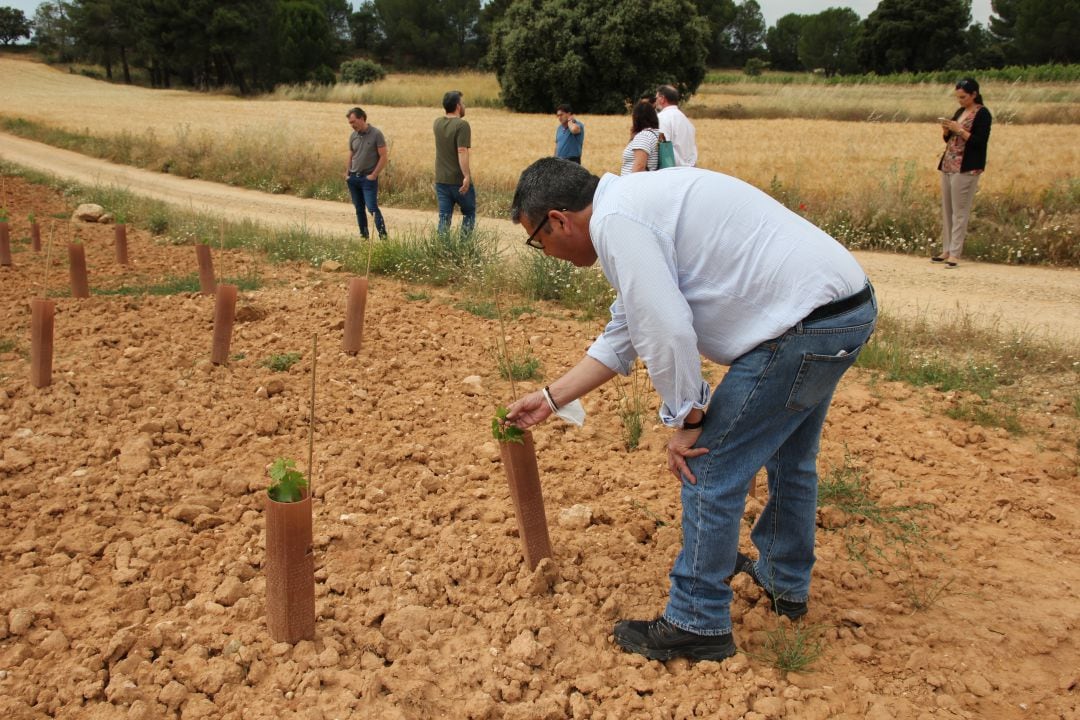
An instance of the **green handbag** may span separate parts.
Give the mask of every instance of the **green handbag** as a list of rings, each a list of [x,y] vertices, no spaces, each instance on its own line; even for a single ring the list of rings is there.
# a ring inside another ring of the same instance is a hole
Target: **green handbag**
[[[661,132],[658,147],[658,157],[659,155],[658,169],[663,169],[677,166],[676,165],[672,142],[665,139]]]

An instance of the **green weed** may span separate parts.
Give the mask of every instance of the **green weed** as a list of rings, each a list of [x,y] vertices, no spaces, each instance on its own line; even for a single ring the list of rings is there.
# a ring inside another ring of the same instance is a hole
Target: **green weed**
[[[431,295],[424,291],[405,291],[405,299],[411,302],[423,301],[427,301],[431,299]]]
[[[844,543],[849,559],[860,564],[871,574],[879,563],[899,575],[899,583],[912,607],[917,610],[924,609],[934,604],[947,589],[952,582],[925,584],[920,580],[920,564],[912,551],[929,552],[929,544],[922,527],[916,519],[916,514],[932,507],[928,504],[882,506],[870,495],[868,485],[861,469],[855,467],[845,448],[844,461],[840,466],[832,469],[820,478],[818,505],[822,506],[831,505],[841,510],[858,523],[845,525]]]
[[[640,511],[652,520],[658,528],[667,524],[668,523],[644,504],[636,500],[631,500],[631,507]]]
[[[276,372],[282,372],[286,371],[299,361],[302,357],[302,353],[280,353],[271,355],[260,362],[261,366],[266,367]]]
[[[865,520],[880,526],[891,526],[903,536],[916,535],[920,532],[917,524],[905,518],[905,515],[915,511],[927,509],[929,505],[894,506],[883,507],[870,495],[868,483],[861,469],[855,466],[849,453],[845,447],[844,460],[840,467],[833,468],[819,478],[818,499],[818,507],[829,505],[836,507],[847,515]]]
[[[936,604],[945,594],[956,578],[951,578],[947,580],[931,582],[923,582],[920,575],[921,559],[912,555],[909,545],[903,545],[894,553],[903,571],[900,583],[911,607],[916,611],[928,609]]]
[[[1022,434],[1025,430],[1016,412],[1006,409],[1000,409],[983,401],[977,402],[970,402],[964,401],[947,409],[946,414],[949,418],[970,422],[987,427],[1000,427],[1014,435]]]
[[[476,316],[487,319],[497,319],[498,313],[495,304],[492,302],[470,300],[466,300],[457,303],[453,306]]]
[[[533,299],[559,302],[564,307],[581,312],[587,318],[604,316],[614,299],[614,291],[597,267],[578,268],[569,263],[538,252],[530,252],[521,257],[516,264],[515,275],[512,280],[520,292]]]
[[[747,655],[785,672],[797,672],[802,671],[814,664],[823,653],[824,644],[821,638],[823,627],[816,625],[793,624],[780,620],[775,628],[766,632],[762,649],[757,652],[748,652]]]
[[[4,353],[11,352],[15,351],[18,346],[16,341],[8,338],[0,338],[0,352]]]
[[[532,355],[526,348],[519,354],[504,358],[500,356],[498,360],[500,375],[503,379],[512,380],[534,380],[540,377],[540,361]]]
[[[567,262],[549,256],[541,252],[528,252],[521,257],[518,266],[518,284],[524,294],[536,300],[561,301],[571,286],[574,274],[574,266]]]
[[[625,447],[631,451],[638,447],[645,423],[645,416],[648,409],[646,394],[647,375],[643,378],[639,370],[639,364],[636,360],[633,368],[625,383],[618,384],[619,400],[618,414],[620,418],[623,430],[623,436]]]
[[[477,282],[494,266],[497,258],[497,239],[494,234],[480,230],[465,234],[456,231],[441,235],[432,229],[425,233],[412,233],[396,234],[388,239],[377,241],[371,249],[371,271],[393,276],[409,282],[419,282],[438,286],[449,285],[466,285]],[[366,263],[367,255],[363,253],[363,262]]]

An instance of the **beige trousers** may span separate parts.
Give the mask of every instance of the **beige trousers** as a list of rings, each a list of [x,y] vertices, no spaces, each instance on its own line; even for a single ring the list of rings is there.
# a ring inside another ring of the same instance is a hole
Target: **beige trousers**
[[[959,258],[962,252],[974,199],[981,174],[959,173],[942,173],[941,178],[942,202],[942,253],[954,258]]]

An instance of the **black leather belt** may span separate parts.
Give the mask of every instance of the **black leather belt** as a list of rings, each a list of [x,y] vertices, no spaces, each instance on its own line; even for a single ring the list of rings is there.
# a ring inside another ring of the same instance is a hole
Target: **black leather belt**
[[[361,176],[365,177],[370,174],[374,168],[371,169],[366,171],[364,171],[350,172],[351,175]]]
[[[868,282],[860,292],[818,307],[804,318],[802,322],[809,322],[839,315],[855,308],[867,302],[872,296],[871,286]]]

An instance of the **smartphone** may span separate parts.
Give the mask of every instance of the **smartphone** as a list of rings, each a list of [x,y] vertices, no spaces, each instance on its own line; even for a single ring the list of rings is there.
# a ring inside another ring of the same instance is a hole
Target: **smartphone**
[[[944,117],[938,117],[937,120],[939,123],[943,123],[949,121],[949,119]]]

